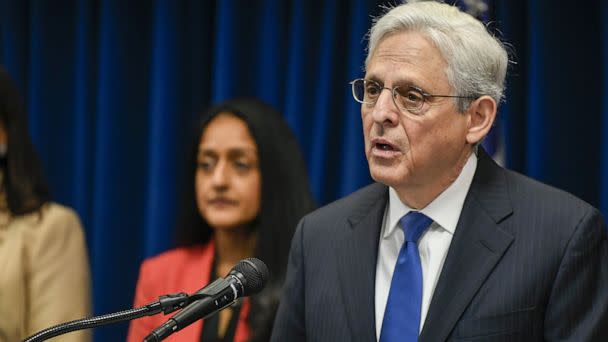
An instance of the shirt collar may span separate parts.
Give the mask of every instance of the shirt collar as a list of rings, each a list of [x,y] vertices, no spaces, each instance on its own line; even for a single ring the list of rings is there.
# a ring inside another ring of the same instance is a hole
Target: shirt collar
[[[475,153],[472,153],[468,159],[460,174],[454,182],[430,203],[420,211],[450,233],[453,234],[459,219],[465,199],[473,179],[477,165],[477,158]],[[401,218],[414,209],[401,202],[395,190],[389,186],[389,202],[387,218],[388,224],[383,234],[383,238],[388,238],[396,228]]]

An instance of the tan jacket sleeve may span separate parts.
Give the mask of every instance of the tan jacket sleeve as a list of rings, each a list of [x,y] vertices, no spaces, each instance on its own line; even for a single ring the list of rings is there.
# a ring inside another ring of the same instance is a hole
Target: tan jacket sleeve
[[[51,204],[44,208],[42,218],[38,227],[26,230],[30,237],[26,236],[28,265],[25,275],[27,279],[26,283],[28,300],[26,315],[27,323],[25,328],[28,336],[47,327],[64,322],[89,316],[91,311],[90,296],[90,273],[85,239],[80,222],[76,214],[70,209],[55,204]],[[90,341],[89,332],[83,331],[69,333],[56,338],[57,342],[79,342]]]

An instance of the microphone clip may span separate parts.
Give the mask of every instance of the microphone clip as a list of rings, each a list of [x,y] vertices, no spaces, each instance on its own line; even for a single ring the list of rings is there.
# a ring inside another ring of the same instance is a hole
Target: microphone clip
[[[232,272],[225,278],[218,278],[203,289],[190,295],[188,299],[188,303],[183,306],[189,305],[194,302],[206,298],[210,298],[215,301],[217,305],[232,305],[243,295],[244,289],[244,285],[239,277]],[[231,289],[233,293],[226,293],[227,288]]]

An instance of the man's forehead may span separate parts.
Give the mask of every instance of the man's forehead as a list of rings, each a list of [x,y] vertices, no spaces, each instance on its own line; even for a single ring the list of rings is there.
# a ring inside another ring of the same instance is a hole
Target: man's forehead
[[[379,47],[376,51],[372,56],[370,60],[370,66],[376,63],[380,62],[389,63],[408,64],[412,64],[420,60],[423,54],[421,48],[411,47],[401,47],[393,48],[383,47]]]
[[[422,34],[414,31],[404,31],[394,33],[382,38],[372,53],[369,63],[376,61],[399,63],[415,63],[422,60],[433,59],[443,59],[439,51],[431,42],[431,41]]]
[[[402,31],[384,37],[377,46],[366,66],[365,77],[379,81],[385,84],[393,85],[399,83],[405,83],[428,89],[436,89],[436,91],[448,91],[448,81],[445,74],[446,63],[440,51],[424,34],[414,31]]]

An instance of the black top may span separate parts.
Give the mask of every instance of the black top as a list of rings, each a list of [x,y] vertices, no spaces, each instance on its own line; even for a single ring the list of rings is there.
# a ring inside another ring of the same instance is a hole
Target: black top
[[[242,301],[238,300],[236,304],[231,307],[232,314],[227,328],[223,337],[218,336],[219,313],[208,317],[204,322],[200,342],[233,342],[236,328],[240,314],[241,306]],[[210,279],[214,279],[216,276],[216,268],[215,257],[214,259]]]

